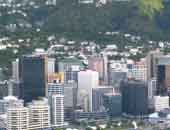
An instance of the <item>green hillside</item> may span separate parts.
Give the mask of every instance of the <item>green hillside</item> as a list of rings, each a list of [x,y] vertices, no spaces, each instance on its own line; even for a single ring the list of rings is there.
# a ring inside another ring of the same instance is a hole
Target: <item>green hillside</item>
[[[148,7],[146,6],[149,2],[144,2],[145,4],[139,4],[142,6],[137,6],[138,4],[134,2],[135,0],[130,1],[132,2],[115,2],[109,3],[100,7],[98,7],[94,4],[85,5],[79,4],[77,0],[68,0],[70,1],[57,0],[57,6],[50,6],[40,5],[39,8],[35,8],[29,7],[19,9],[27,14],[27,17],[24,17],[20,14],[16,13],[12,15],[6,14],[6,12],[12,10],[9,8],[0,8],[0,12],[2,12],[2,16],[0,18],[0,29],[1,35],[6,34],[4,35],[9,35],[12,37],[18,36],[21,37],[26,37],[34,34],[36,28],[40,28],[42,35],[55,34],[59,36],[64,36],[73,38],[92,39],[96,39],[100,31],[102,33],[110,31],[118,31],[137,34],[138,35],[146,36],[150,38],[159,39],[169,39],[169,36],[167,34],[170,30],[170,3],[167,2],[163,4],[165,6],[163,9],[163,5],[158,4],[160,0],[154,0],[154,4],[150,2]],[[19,27],[12,33],[6,30],[5,26],[13,23],[17,24],[21,23],[30,24],[32,28],[27,28]],[[141,1],[147,1],[145,0],[138,0]],[[162,10],[160,14],[159,10]],[[24,32],[28,33],[24,35]]]

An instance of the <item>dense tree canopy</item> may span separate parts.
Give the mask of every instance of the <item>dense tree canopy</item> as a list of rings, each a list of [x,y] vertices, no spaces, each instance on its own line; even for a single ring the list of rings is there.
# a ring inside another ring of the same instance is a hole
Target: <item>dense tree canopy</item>
[[[163,4],[163,0],[138,0],[139,10],[140,11],[142,15],[147,16],[150,18],[152,18],[156,15],[154,14],[157,13],[161,11],[164,7]]]

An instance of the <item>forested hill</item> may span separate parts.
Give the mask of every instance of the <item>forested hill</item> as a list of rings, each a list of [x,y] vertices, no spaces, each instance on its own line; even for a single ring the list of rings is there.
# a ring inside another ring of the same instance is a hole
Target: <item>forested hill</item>
[[[64,36],[76,38],[91,39],[95,38],[100,33],[111,31],[118,31],[140,35],[155,39],[170,39],[169,35],[170,33],[170,3],[164,3],[165,6],[161,13],[157,13],[157,15],[152,19],[142,16],[136,6],[130,2],[114,2],[98,7],[94,4],[81,4],[76,0],[57,0],[56,6],[47,6],[41,3],[37,3],[40,5],[29,6],[25,7],[15,7],[15,9],[10,7],[1,7],[0,10],[1,13],[0,18],[0,27],[1,35],[19,36],[24,37],[29,34],[29,36],[33,34],[35,29],[39,28],[42,34],[55,34],[60,36]]]

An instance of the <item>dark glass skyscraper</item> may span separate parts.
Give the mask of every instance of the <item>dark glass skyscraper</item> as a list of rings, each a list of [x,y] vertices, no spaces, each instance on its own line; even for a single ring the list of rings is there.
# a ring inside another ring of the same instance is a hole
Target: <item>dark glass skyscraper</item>
[[[116,117],[120,117],[122,113],[122,97],[121,95],[117,93],[117,94],[115,93],[113,94],[105,94],[103,99],[104,99],[103,103],[105,108],[106,109],[109,116],[110,117],[112,118]]]
[[[168,56],[162,56],[161,58],[161,56],[157,58],[156,71],[157,76],[156,74],[157,84],[157,92],[158,96],[160,94],[167,94],[167,91],[169,94],[170,88],[170,57]]]
[[[37,99],[39,97],[44,97],[46,94],[46,88],[47,82],[46,70],[47,66],[46,61],[46,57],[42,56],[23,56],[20,60],[19,68],[20,72],[19,72],[21,83],[22,83],[21,88],[21,98],[24,99],[25,102],[29,102],[34,99]]]
[[[130,81],[122,83],[122,109],[123,113],[125,113],[129,115],[138,116],[144,115],[147,114],[148,110],[148,98],[147,85],[146,87],[145,83],[138,81]]]

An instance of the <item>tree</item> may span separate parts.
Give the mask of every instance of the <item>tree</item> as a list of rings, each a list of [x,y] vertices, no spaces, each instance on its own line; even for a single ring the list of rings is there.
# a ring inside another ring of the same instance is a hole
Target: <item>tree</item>
[[[92,128],[88,127],[84,130],[92,130]]]
[[[138,7],[141,14],[148,17],[152,19],[155,15],[157,13],[162,12],[160,11],[164,8],[163,1],[164,0],[138,0]]]
[[[61,128],[57,128],[54,130],[63,130]]]

